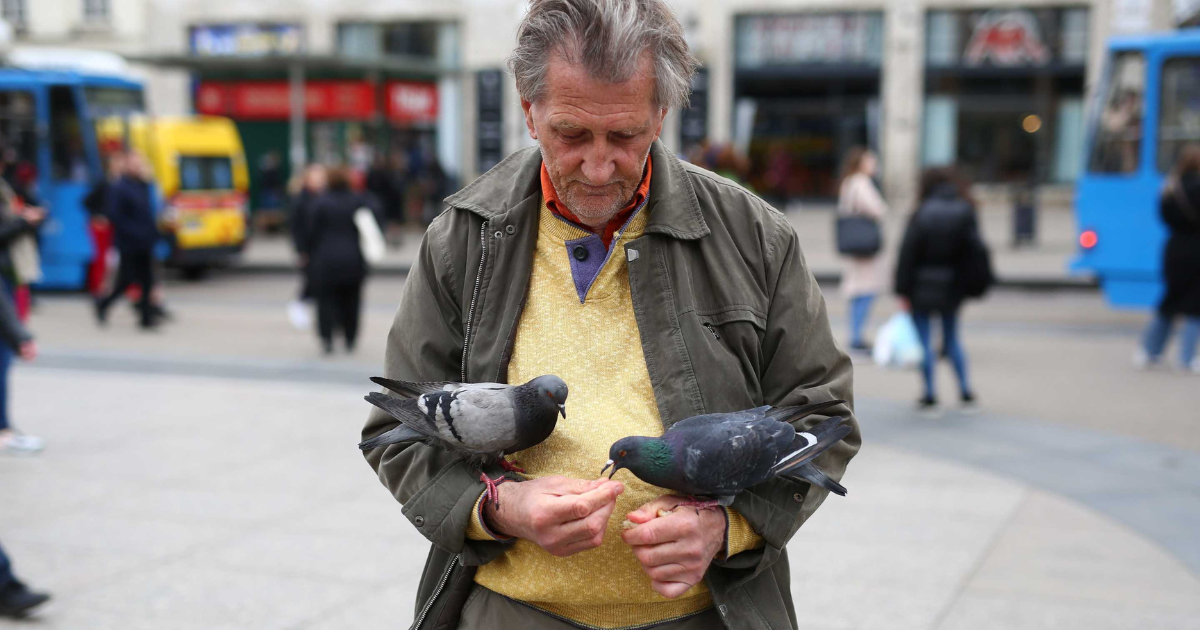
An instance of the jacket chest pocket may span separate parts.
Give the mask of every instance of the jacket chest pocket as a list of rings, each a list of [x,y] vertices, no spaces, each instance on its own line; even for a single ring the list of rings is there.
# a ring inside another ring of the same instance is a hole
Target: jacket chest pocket
[[[704,400],[707,412],[730,411],[750,408],[760,405],[762,398],[760,382],[762,359],[762,340],[765,330],[765,319],[753,311],[742,308],[729,308],[713,311],[693,311],[683,314],[680,322]]]

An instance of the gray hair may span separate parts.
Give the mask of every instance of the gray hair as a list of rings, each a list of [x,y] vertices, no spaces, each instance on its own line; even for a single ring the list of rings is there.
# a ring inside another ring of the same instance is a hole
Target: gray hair
[[[507,62],[515,78],[517,89],[523,100],[535,103],[545,95],[547,65],[552,54],[561,54],[569,62],[582,64],[587,73],[595,79],[611,83],[626,82],[636,73],[643,53],[648,52],[653,62],[655,83],[654,104],[660,107],[672,108],[687,106],[689,97],[691,79],[698,65],[684,38],[682,27],[664,0],[531,0],[529,9],[517,32],[517,46]]]

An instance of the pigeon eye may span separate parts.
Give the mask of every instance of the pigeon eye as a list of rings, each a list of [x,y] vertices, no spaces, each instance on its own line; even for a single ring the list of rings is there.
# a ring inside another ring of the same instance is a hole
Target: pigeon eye
[[[621,450],[618,454],[619,457],[626,457],[627,453],[625,450]]]

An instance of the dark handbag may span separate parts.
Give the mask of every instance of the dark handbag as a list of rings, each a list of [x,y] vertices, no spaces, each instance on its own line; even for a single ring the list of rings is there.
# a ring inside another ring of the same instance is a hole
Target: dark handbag
[[[882,247],[882,236],[880,227],[877,221],[869,216],[861,215],[847,215],[838,217],[836,225],[836,239],[837,249],[840,254],[847,256],[864,258],[873,256],[879,252]]]
[[[995,277],[992,269],[990,253],[985,243],[976,236],[968,240],[967,250],[963,266],[962,283],[963,293],[969,298],[982,298],[995,282]]]

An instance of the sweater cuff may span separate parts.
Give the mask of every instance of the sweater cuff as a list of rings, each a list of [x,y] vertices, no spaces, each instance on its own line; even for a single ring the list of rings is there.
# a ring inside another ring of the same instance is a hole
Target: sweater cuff
[[[725,543],[725,557],[728,558],[740,553],[760,547],[763,543],[762,537],[758,535],[748,521],[734,509],[727,507],[725,509],[727,520]]]
[[[486,524],[483,513],[483,499],[485,492],[476,500],[468,527],[466,531],[466,538],[470,540],[483,541],[506,541],[511,538],[503,536],[492,531]]]

